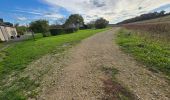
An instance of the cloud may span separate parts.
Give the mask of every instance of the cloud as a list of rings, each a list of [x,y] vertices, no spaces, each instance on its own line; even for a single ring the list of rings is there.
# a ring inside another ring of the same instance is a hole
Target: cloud
[[[12,15],[17,19],[18,22],[23,23],[31,23],[29,22],[37,20],[41,19],[44,19],[49,21],[50,23],[51,24],[58,20],[59,19],[61,19],[65,17],[65,16],[59,13],[57,8],[55,7],[50,7],[50,8],[43,10],[45,9],[39,9],[41,8],[37,9],[23,9],[19,8],[12,10],[12,12],[16,13]]]
[[[28,19],[25,17],[17,17],[18,20],[22,21],[26,21]]]
[[[24,13],[36,15],[42,15],[42,13],[30,10],[23,10],[17,9],[12,11],[22,13]]]
[[[106,6],[105,2],[101,0],[90,0],[90,3],[91,1],[93,5],[97,7],[101,7]]]
[[[139,15],[145,13],[149,12],[157,7],[165,5],[169,3],[170,5],[170,0],[42,0],[45,2],[49,4],[54,7],[60,7],[65,9],[71,13],[77,13],[83,15],[83,18],[84,16],[86,22],[93,20],[100,17],[103,17],[110,21],[111,23],[115,23],[122,20]]]

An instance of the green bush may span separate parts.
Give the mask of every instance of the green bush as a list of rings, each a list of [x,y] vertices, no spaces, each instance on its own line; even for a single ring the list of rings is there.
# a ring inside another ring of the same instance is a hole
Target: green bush
[[[52,36],[60,35],[61,34],[72,33],[78,31],[78,29],[76,28],[65,28],[67,29],[61,28],[56,29],[58,28],[54,29],[50,29],[50,32]]]
[[[100,18],[101,19],[97,19],[95,22],[95,28],[98,29],[106,28],[109,23],[106,19]]]
[[[49,31],[49,22],[46,20],[36,20],[38,21],[34,21],[30,23],[30,29],[35,33],[42,33],[43,37],[46,37],[50,35],[46,33],[50,32]]]
[[[65,32],[63,28],[60,28],[56,29],[50,29],[50,32],[52,36],[60,35],[61,34]]]
[[[65,31],[65,33],[72,33],[78,31],[78,29],[76,28],[66,28]]]

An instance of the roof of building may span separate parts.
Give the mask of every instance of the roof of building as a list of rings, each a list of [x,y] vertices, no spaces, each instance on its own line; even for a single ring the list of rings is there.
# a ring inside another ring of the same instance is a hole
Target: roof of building
[[[9,22],[4,22],[3,19],[0,18],[0,26],[4,26],[13,27],[13,24]]]

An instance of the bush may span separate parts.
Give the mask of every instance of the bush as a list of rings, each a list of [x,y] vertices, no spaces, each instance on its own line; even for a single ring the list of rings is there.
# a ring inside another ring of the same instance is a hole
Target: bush
[[[97,19],[95,23],[95,28],[98,29],[106,28],[109,22],[106,20],[102,18],[98,19]]]
[[[92,21],[88,23],[87,26],[88,29],[92,29],[95,28],[95,21]]]
[[[65,28],[67,29],[61,28],[56,29],[58,28],[54,29],[50,29],[50,33],[53,37],[54,36],[66,33],[73,33],[79,30],[76,28]]]
[[[72,33],[78,31],[78,29],[76,28],[66,28],[65,31],[65,33]]]
[[[50,29],[50,32],[52,36],[60,35],[61,34],[65,32],[63,28],[60,28],[56,29]]]
[[[25,26],[17,26],[16,29],[19,35],[24,35],[24,33],[29,29]]]
[[[35,33],[42,33],[43,37],[46,37],[50,35],[46,33],[50,32],[49,31],[49,22],[46,20],[36,20],[38,21],[34,21],[30,23],[30,29]]]
[[[0,38],[0,43],[2,43],[3,42]]]

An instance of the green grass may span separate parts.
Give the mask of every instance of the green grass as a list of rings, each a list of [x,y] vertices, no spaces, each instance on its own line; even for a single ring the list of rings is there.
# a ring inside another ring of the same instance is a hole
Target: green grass
[[[150,70],[156,72],[163,72],[169,79],[170,77],[170,45],[165,43],[161,41],[156,41],[151,39],[153,38],[144,37],[137,35],[134,31],[130,31],[125,29],[121,29],[118,33],[117,38],[117,42],[125,52],[132,54],[136,59],[146,65],[149,69]]]
[[[34,81],[36,80],[32,80],[28,77],[25,78],[25,77],[19,79],[15,79],[11,84],[12,85],[6,85],[9,79],[6,79],[9,77],[6,77],[12,74],[14,77],[18,75],[22,70],[26,68],[28,64],[29,64],[35,60],[38,59],[44,55],[55,52],[63,52],[62,46],[67,44],[71,45],[75,44],[79,42],[83,39],[93,35],[99,32],[101,32],[109,29],[107,27],[106,29],[90,30],[81,30],[77,32],[71,34],[67,34],[56,36],[54,36],[43,38],[42,39],[40,34],[38,34],[34,37],[38,38],[34,41],[35,40],[29,40],[17,43],[12,44],[2,52],[0,53],[5,53],[5,57],[4,58],[0,63],[0,82],[1,80],[0,87],[0,99],[5,100],[24,100],[31,96],[37,95],[35,91],[31,91],[31,94],[28,95],[24,94],[26,91],[35,90],[32,88],[36,88],[38,85],[39,84]]]

